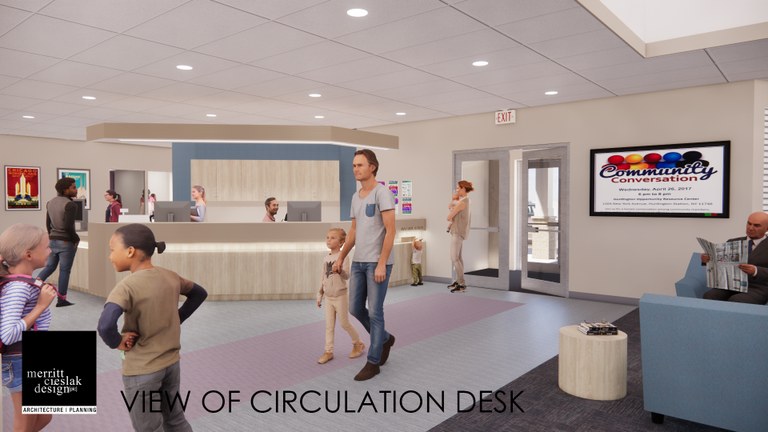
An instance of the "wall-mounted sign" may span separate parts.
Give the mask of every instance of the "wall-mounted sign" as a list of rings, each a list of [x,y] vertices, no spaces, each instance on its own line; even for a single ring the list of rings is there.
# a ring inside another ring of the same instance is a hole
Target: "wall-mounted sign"
[[[692,217],[729,218],[730,141],[713,142],[597,149],[590,150],[591,175],[590,180],[590,216]]]
[[[406,197],[412,197],[413,192],[413,188],[412,181],[408,180],[405,180],[401,181],[401,196],[405,198]]]
[[[495,112],[495,124],[497,125],[508,124],[512,124],[516,122],[516,110],[504,110]]]
[[[401,211],[403,215],[411,215],[413,210],[412,207],[412,198],[410,197],[402,197]]]

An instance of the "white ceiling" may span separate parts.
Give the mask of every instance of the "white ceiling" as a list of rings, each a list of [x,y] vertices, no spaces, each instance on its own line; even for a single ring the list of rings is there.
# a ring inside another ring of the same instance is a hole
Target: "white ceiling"
[[[88,125],[105,122],[131,122],[326,125],[355,128],[670,89],[755,79],[768,79],[768,39],[644,59],[574,0],[36,0],[0,0],[0,133],[82,140]],[[351,7],[364,7],[370,12],[366,18],[352,19],[344,13]],[[176,64],[192,64],[193,71],[177,71]],[[490,65],[478,69],[470,63],[486,59]],[[544,96],[546,90],[559,90],[557,96]],[[322,93],[322,98],[309,98],[308,93]],[[95,96],[96,100],[82,100],[83,95]]]
[[[768,22],[768,3],[764,0],[730,0],[726,2],[718,0],[631,0],[599,0],[618,17],[638,36],[646,43],[655,42],[763,23]],[[705,9],[707,14],[700,14],[691,20],[692,12]]]

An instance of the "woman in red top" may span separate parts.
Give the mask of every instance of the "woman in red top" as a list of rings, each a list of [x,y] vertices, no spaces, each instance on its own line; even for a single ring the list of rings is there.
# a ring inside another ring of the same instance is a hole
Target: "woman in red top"
[[[105,215],[105,222],[118,222],[121,208],[122,207],[120,195],[111,189],[106,191],[104,196],[106,201],[109,202]]]

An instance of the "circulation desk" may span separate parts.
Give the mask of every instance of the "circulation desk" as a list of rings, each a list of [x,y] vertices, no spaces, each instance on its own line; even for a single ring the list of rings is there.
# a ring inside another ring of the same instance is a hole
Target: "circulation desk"
[[[148,223],[158,241],[166,241],[167,247],[163,254],[153,255],[153,264],[170,269],[199,284],[207,290],[209,300],[261,300],[314,299],[320,284],[322,260],[329,251],[324,243],[327,230],[337,226],[349,231],[351,221],[339,222],[224,223]],[[78,259],[87,259],[88,283],[73,284],[72,289],[106,298],[116,282],[127,276],[128,272],[116,273],[109,260],[108,240],[121,223],[89,223],[87,254],[78,252]],[[394,249],[394,261],[389,287],[411,283],[411,271],[410,267],[411,247],[408,237],[422,237],[427,224],[424,218],[398,219],[396,221],[396,233]]]

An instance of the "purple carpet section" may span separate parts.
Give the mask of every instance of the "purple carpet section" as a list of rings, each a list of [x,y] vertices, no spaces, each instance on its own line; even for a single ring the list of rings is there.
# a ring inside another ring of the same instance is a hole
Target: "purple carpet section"
[[[356,359],[346,358],[352,346],[349,336],[337,324],[335,340],[335,359],[324,365],[317,364],[316,359],[323,353],[325,328],[324,321],[316,322],[195,351],[182,353],[182,392],[191,391],[185,416],[190,420],[207,414],[201,403],[204,393],[215,389],[225,395],[231,390],[239,390],[240,406],[248,406],[250,394],[259,390],[273,391],[286,388],[348,366],[356,366],[350,374],[350,383],[355,372],[365,364],[365,355]],[[444,293],[385,305],[386,329],[397,337],[389,362],[396,358],[398,349],[522,305],[517,303]],[[120,392],[123,388],[120,371],[113,371],[98,375],[98,415],[55,415],[50,427],[54,430],[79,432],[96,431],[120,432],[132,430],[126,407]],[[10,398],[6,396],[4,407],[4,425],[9,431],[12,412]],[[367,347],[368,335],[354,318],[350,317]],[[210,396],[208,408],[213,409],[218,398]]]

